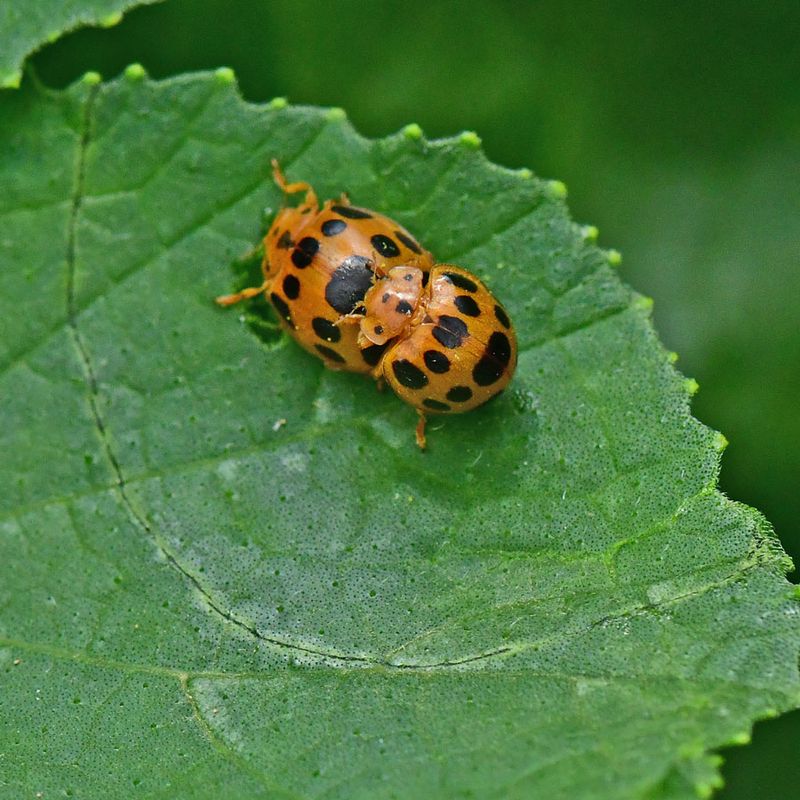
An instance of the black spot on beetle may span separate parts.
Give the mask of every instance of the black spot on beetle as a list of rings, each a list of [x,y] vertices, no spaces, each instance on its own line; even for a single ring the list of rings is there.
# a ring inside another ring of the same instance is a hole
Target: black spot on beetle
[[[325,297],[330,306],[342,314],[349,314],[355,309],[356,305],[362,301],[366,292],[372,284],[374,275],[370,267],[372,263],[370,259],[362,256],[350,256],[342,262],[333,274],[325,289]]]
[[[475,292],[478,290],[478,286],[474,281],[459,273],[447,272],[443,275],[450,280],[457,287],[470,292]]]
[[[404,280],[407,282],[411,282],[412,281],[414,276],[413,275],[412,273],[408,273],[404,276]]]
[[[347,228],[347,223],[343,220],[334,218],[327,220],[322,224],[321,229],[322,233],[327,237],[335,236],[343,231]]]
[[[428,369],[433,373],[442,374],[447,372],[450,368],[450,361],[445,354],[435,350],[427,350],[423,355],[423,359]]]
[[[374,234],[370,240],[373,246],[379,254],[387,258],[393,258],[400,255],[400,251],[395,242],[389,237],[382,234]]]
[[[401,231],[394,231],[395,235],[400,242],[415,253],[421,255],[422,251],[418,243],[408,235]]]
[[[449,411],[451,407],[444,403],[436,400],[432,398],[425,398],[423,401],[423,405],[433,410],[444,411]]]
[[[480,315],[480,310],[478,305],[472,297],[468,295],[460,295],[455,298],[454,302],[457,309],[464,314],[472,317],[476,317]]]
[[[277,247],[283,249],[289,249],[293,247],[294,243],[288,230],[287,230],[282,233],[276,244]]]
[[[461,319],[447,315],[443,315],[439,317],[437,326],[433,330],[433,336],[444,346],[452,349],[461,346],[467,334],[467,325]]]
[[[279,315],[289,323],[289,325],[293,325],[291,317],[291,313],[288,305],[282,297],[274,292],[271,292],[270,298]]]
[[[396,312],[402,314],[406,315],[410,315],[413,311],[413,306],[408,302],[404,300],[400,300],[397,304],[395,308]]]
[[[504,309],[499,305],[495,305],[494,312],[495,310],[495,315],[499,322],[507,329],[509,329],[511,324],[508,316]]]
[[[320,354],[326,358],[337,363],[345,363],[345,359],[342,355],[331,348],[322,345],[316,344],[315,347]]]
[[[308,267],[319,249],[319,241],[313,237],[305,237],[299,241],[295,249],[292,254],[291,259],[295,266],[301,269]]]
[[[332,205],[331,210],[340,215],[349,219],[372,219],[372,214],[362,209],[350,206]]]
[[[376,335],[380,335],[384,332],[383,326],[379,325],[375,325],[374,327],[374,331]]]
[[[493,333],[490,337],[486,352],[505,366],[509,363],[511,355],[511,347],[509,339],[504,333],[498,331]]]
[[[299,269],[304,269],[311,263],[312,257],[297,249],[292,252],[291,259],[292,263]]]
[[[384,293],[381,299],[382,304],[383,303],[387,303],[390,297],[390,293],[386,292],[388,293]]]
[[[487,386],[497,381],[503,374],[511,356],[511,346],[508,338],[503,332],[494,332],[490,338],[484,354],[473,369],[473,378],[478,385]]]
[[[454,386],[446,394],[447,399],[456,402],[465,402],[471,399],[473,394],[472,390],[467,386]]]
[[[495,360],[484,355],[478,362],[473,369],[473,378],[479,386],[487,386],[497,381],[503,375],[504,367]]]
[[[340,341],[341,336],[341,331],[333,322],[321,317],[315,317],[312,321],[312,327],[319,338],[332,343]]]
[[[299,296],[300,290],[300,283],[296,275],[290,274],[284,278],[282,285],[283,291],[290,300],[295,300]]]
[[[300,240],[297,245],[297,248],[313,257],[318,252],[320,244],[316,238],[308,236]]]
[[[376,366],[388,345],[388,343],[380,345],[376,344],[364,348],[361,352],[363,358],[366,363],[371,366]]]
[[[405,359],[392,361],[392,369],[399,383],[408,388],[415,389],[420,389],[427,385],[428,379],[424,372],[410,361]]]
[[[511,343],[506,335],[500,331],[495,331],[489,338],[489,342],[486,346],[486,350],[480,360],[472,370],[472,377],[479,386],[489,386],[500,379],[511,358]]]

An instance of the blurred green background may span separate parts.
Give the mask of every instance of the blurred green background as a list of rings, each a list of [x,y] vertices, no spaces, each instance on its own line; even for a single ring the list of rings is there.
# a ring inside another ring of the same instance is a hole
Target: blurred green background
[[[131,12],[117,29],[81,31],[42,51],[33,63],[46,84],[61,87],[91,68],[111,78],[135,60],[156,77],[225,65],[235,68],[244,97],[256,101],[286,95],[291,102],[343,106],[361,133],[381,137],[415,121],[433,138],[471,129],[479,132],[489,158],[507,166],[528,166],[541,176],[563,179],[569,187],[572,215],[601,228],[600,243],[623,251],[623,275],[636,289],[655,298],[655,323],[667,347],[680,353],[679,367],[701,384],[692,408],[701,420],[726,434],[731,443],[723,459],[721,486],[729,496],[760,508],[773,523],[789,554],[800,564],[800,198],[800,2],[603,2],[357,2],[317,3],[304,0],[171,0]],[[800,712],[756,726],[753,745],[726,751],[724,800],[800,798]]]

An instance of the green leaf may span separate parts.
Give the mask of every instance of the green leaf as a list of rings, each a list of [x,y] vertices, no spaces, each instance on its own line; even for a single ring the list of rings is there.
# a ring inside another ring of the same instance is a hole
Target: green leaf
[[[620,283],[606,254],[566,214],[563,186],[487,164],[473,135],[430,143],[414,127],[379,142],[361,139],[338,111],[244,104],[227,71],[152,83],[135,69],[109,85],[78,84],[63,94],[30,87],[0,96],[0,215],[0,481],[0,784],[6,796],[269,798],[687,798],[709,794],[719,781],[714,747],[745,741],[753,721],[798,705],[798,599],[784,576],[788,562],[764,518],[715,491],[722,438],[690,417],[690,383],[674,371],[649,322],[649,303]],[[355,201],[397,217],[442,259],[460,263],[487,279],[517,323],[522,356],[511,390],[488,408],[431,424],[429,453],[415,449],[413,411],[359,376],[331,372],[283,336],[265,335],[258,304],[240,312],[215,308],[211,298],[232,288],[241,262],[282,200],[269,178],[269,158],[278,157],[292,179],[311,179],[323,197],[347,190]]]
[[[160,1],[158,0],[23,0],[8,0],[0,5],[0,88],[18,88],[22,77],[22,65],[26,57],[43,45],[54,41],[67,32],[84,25],[114,26],[120,22],[125,11],[136,6]]]

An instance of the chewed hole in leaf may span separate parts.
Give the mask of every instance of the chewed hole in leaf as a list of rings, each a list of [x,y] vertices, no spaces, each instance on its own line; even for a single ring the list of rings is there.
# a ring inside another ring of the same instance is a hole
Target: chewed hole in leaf
[[[275,310],[263,293],[233,307],[243,316],[250,332],[265,344],[271,346],[278,342],[282,335],[282,330]],[[233,277],[230,293],[235,293],[249,287],[258,286],[263,282],[262,263],[264,255],[263,244],[245,255],[233,261],[230,266]]]

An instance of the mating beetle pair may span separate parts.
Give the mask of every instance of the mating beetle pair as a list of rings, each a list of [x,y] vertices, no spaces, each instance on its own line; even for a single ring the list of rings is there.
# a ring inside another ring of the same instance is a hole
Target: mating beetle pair
[[[322,359],[330,369],[367,373],[379,380],[385,379],[399,397],[417,409],[420,418],[416,430],[417,444],[424,449],[427,413],[459,413],[476,408],[503,391],[513,376],[517,357],[516,335],[507,313],[481,281],[472,273],[455,265],[439,264],[403,227],[384,215],[351,205],[346,195],[324,202],[321,209],[314,189],[306,182],[287,183],[276,160],[272,160],[275,181],[285,194],[306,193],[300,206],[281,209],[264,239],[263,285],[216,299],[224,307],[264,293],[276,310],[286,331],[304,348]]]

